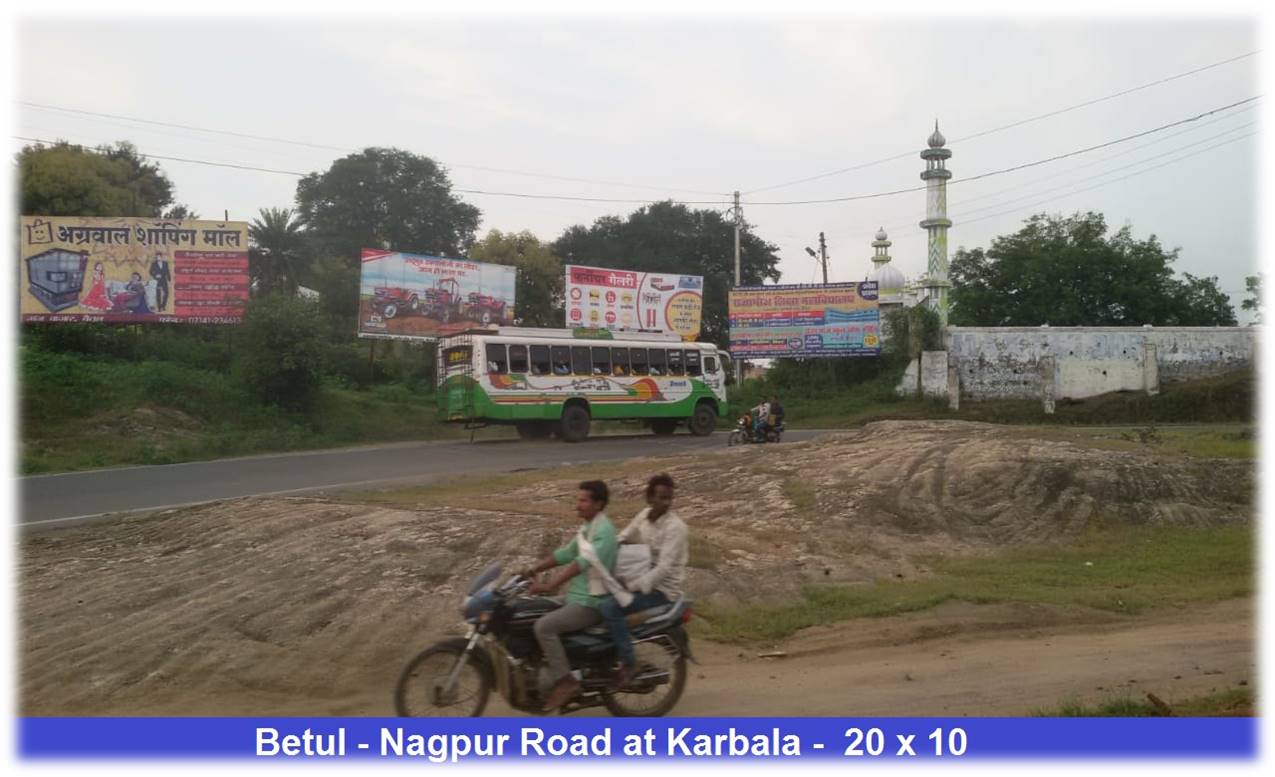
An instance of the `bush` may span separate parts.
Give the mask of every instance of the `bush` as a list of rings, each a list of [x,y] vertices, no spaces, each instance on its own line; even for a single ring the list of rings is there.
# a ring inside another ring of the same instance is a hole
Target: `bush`
[[[290,410],[308,410],[312,405],[319,389],[323,365],[323,343],[324,322],[319,308],[313,301],[281,295],[269,295],[252,300],[247,309],[241,332],[242,347],[235,349],[236,368],[244,384],[263,401]]]

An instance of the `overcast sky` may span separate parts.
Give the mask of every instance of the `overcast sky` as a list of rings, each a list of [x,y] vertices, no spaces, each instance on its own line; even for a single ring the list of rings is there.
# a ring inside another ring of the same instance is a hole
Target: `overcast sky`
[[[1050,157],[1174,122],[1258,95],[1258,56],[962,143],[964,137],[1253,52],[1259,47],[1255,19],[1017,19],[993,16],[946,21],[921,16],[908,19],[515,19],[97,19],[29,17],[19,23],[17,100],[352,149],[391,145],[430,156],[447,166],[457,188],[626,199],[724,200],[737,188],[758,234],[780,247],[784,283],[815,281],[817,264],[802,250],[827,233],[831,280],[859,280],[871,270],[872,235],[880,225],[889,230],[895,264],[911,279],[925,270],[924,192],[835,204],[779,206],[759,203],[839,197],[920,186],[921,151],[937,117],[953,152],[948,198],[952,248],[984,246],[1034,212],[1100,211],[1115,229],[1128,222],[1139,239],[1154,233],[1167,248],[1181,247],[1176,270],[1218,277],[1238,309],[1245,278],[1256,268],[1257,105],[1249,105],[1111,148],[984,180],[959,183],[963,177]],[[325,170],[341,152],[19,106],[14,134],[94,144],[128,139],[144,152],[304,172]],[[161,161],[182,201],[204,216],[249,219],[262,207],[292,207],[297,177]],[[527,229],[550,241],[568,227],[639,206],[461,195],[482,210],[481,231]],[[907,157],[797,185],[755,190],[902,154]],[[595,181],[586,183],[479,170],[473,165]]]

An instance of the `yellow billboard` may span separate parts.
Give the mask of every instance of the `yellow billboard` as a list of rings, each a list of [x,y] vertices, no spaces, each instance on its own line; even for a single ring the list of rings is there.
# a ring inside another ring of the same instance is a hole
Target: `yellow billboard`
[[[23,216],[20,225],[20,312],[23,323],[92,322],[123,323],[239,323],[249,295],[248,223],[121,217],[63,217]]]

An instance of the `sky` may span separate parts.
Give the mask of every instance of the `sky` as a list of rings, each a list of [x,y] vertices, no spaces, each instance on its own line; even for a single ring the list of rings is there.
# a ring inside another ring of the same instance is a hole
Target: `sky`
[[[1127,224],[1139,239],[1154,234],[1166,248],[1180,248],[1177,271],[1216,277],[1237,308],[1256,263],[1257,101],[1095,152],[975,181],[961,180],[1141,133],[1259,95],[1259,55],[977,138],[963,138],[1249,54],[1261,48],[1254,17],[1199,15],[1191,17],[842,17],[819,14],[788,17],[369,16],[352,18],[27,15],[17,21],[15,136],[95,144],[127,139],[145,153],[306,173],[325,170],[339,156],[370,145],[393,146],[430,156],[446,166],[457,189],[633,200],[679,199],[726,212],[731,192],[741,190],[745,217],[761,237],[779,246],[784,284],[816,282],[819,265],[804,251],[826,234],[830,281],[861,280],[870,272],[873,234],[885,226],[895,264],[910,280],[925,271],[924,191],[825,204],[766,204],[853,196],[919,187],[924,163],[918,156],[937,119],[953,153],[948,198],[951,249],[987,247],[992,238],[1013,232],[1034,212],[1100,211],[1113,230]],[[177,199],[205,217],[250,220],[261,208],[293,206],[297,176],[158,160],[176,186]],[[480,230],[528,230],[546,240],[607,214],[625,215],[641,205],[462,194],[482,211]],[[288,140],[277,142],[139,123],[135,118]],[[775,186],[848,168],[858,168],[795,185]],[[85,116],[50,107],[130,117]]]

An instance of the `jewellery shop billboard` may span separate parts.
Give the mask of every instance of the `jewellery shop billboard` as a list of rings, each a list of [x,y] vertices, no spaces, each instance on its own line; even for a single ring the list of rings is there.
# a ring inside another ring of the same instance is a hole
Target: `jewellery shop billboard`
[[[734,358],[786,358],[875,356],[880,354],[880,322],[876,281],[819,285],[789,285],[742,287],[731,290],[729,297],[730,353]]]
[[[63,322],[232,324],[241,322],[249,296],[248,223],[123,217],[105,218],[23,216],[20,227],[20,313],[23,323],[56,323]]]
[[[611,330],[641,330],[674,333],[689,341],[697,339],[700,333],[703,302],[703,277],[665,273],[640,272],[575,265],[566,265],[566,327],[601,328]]]

